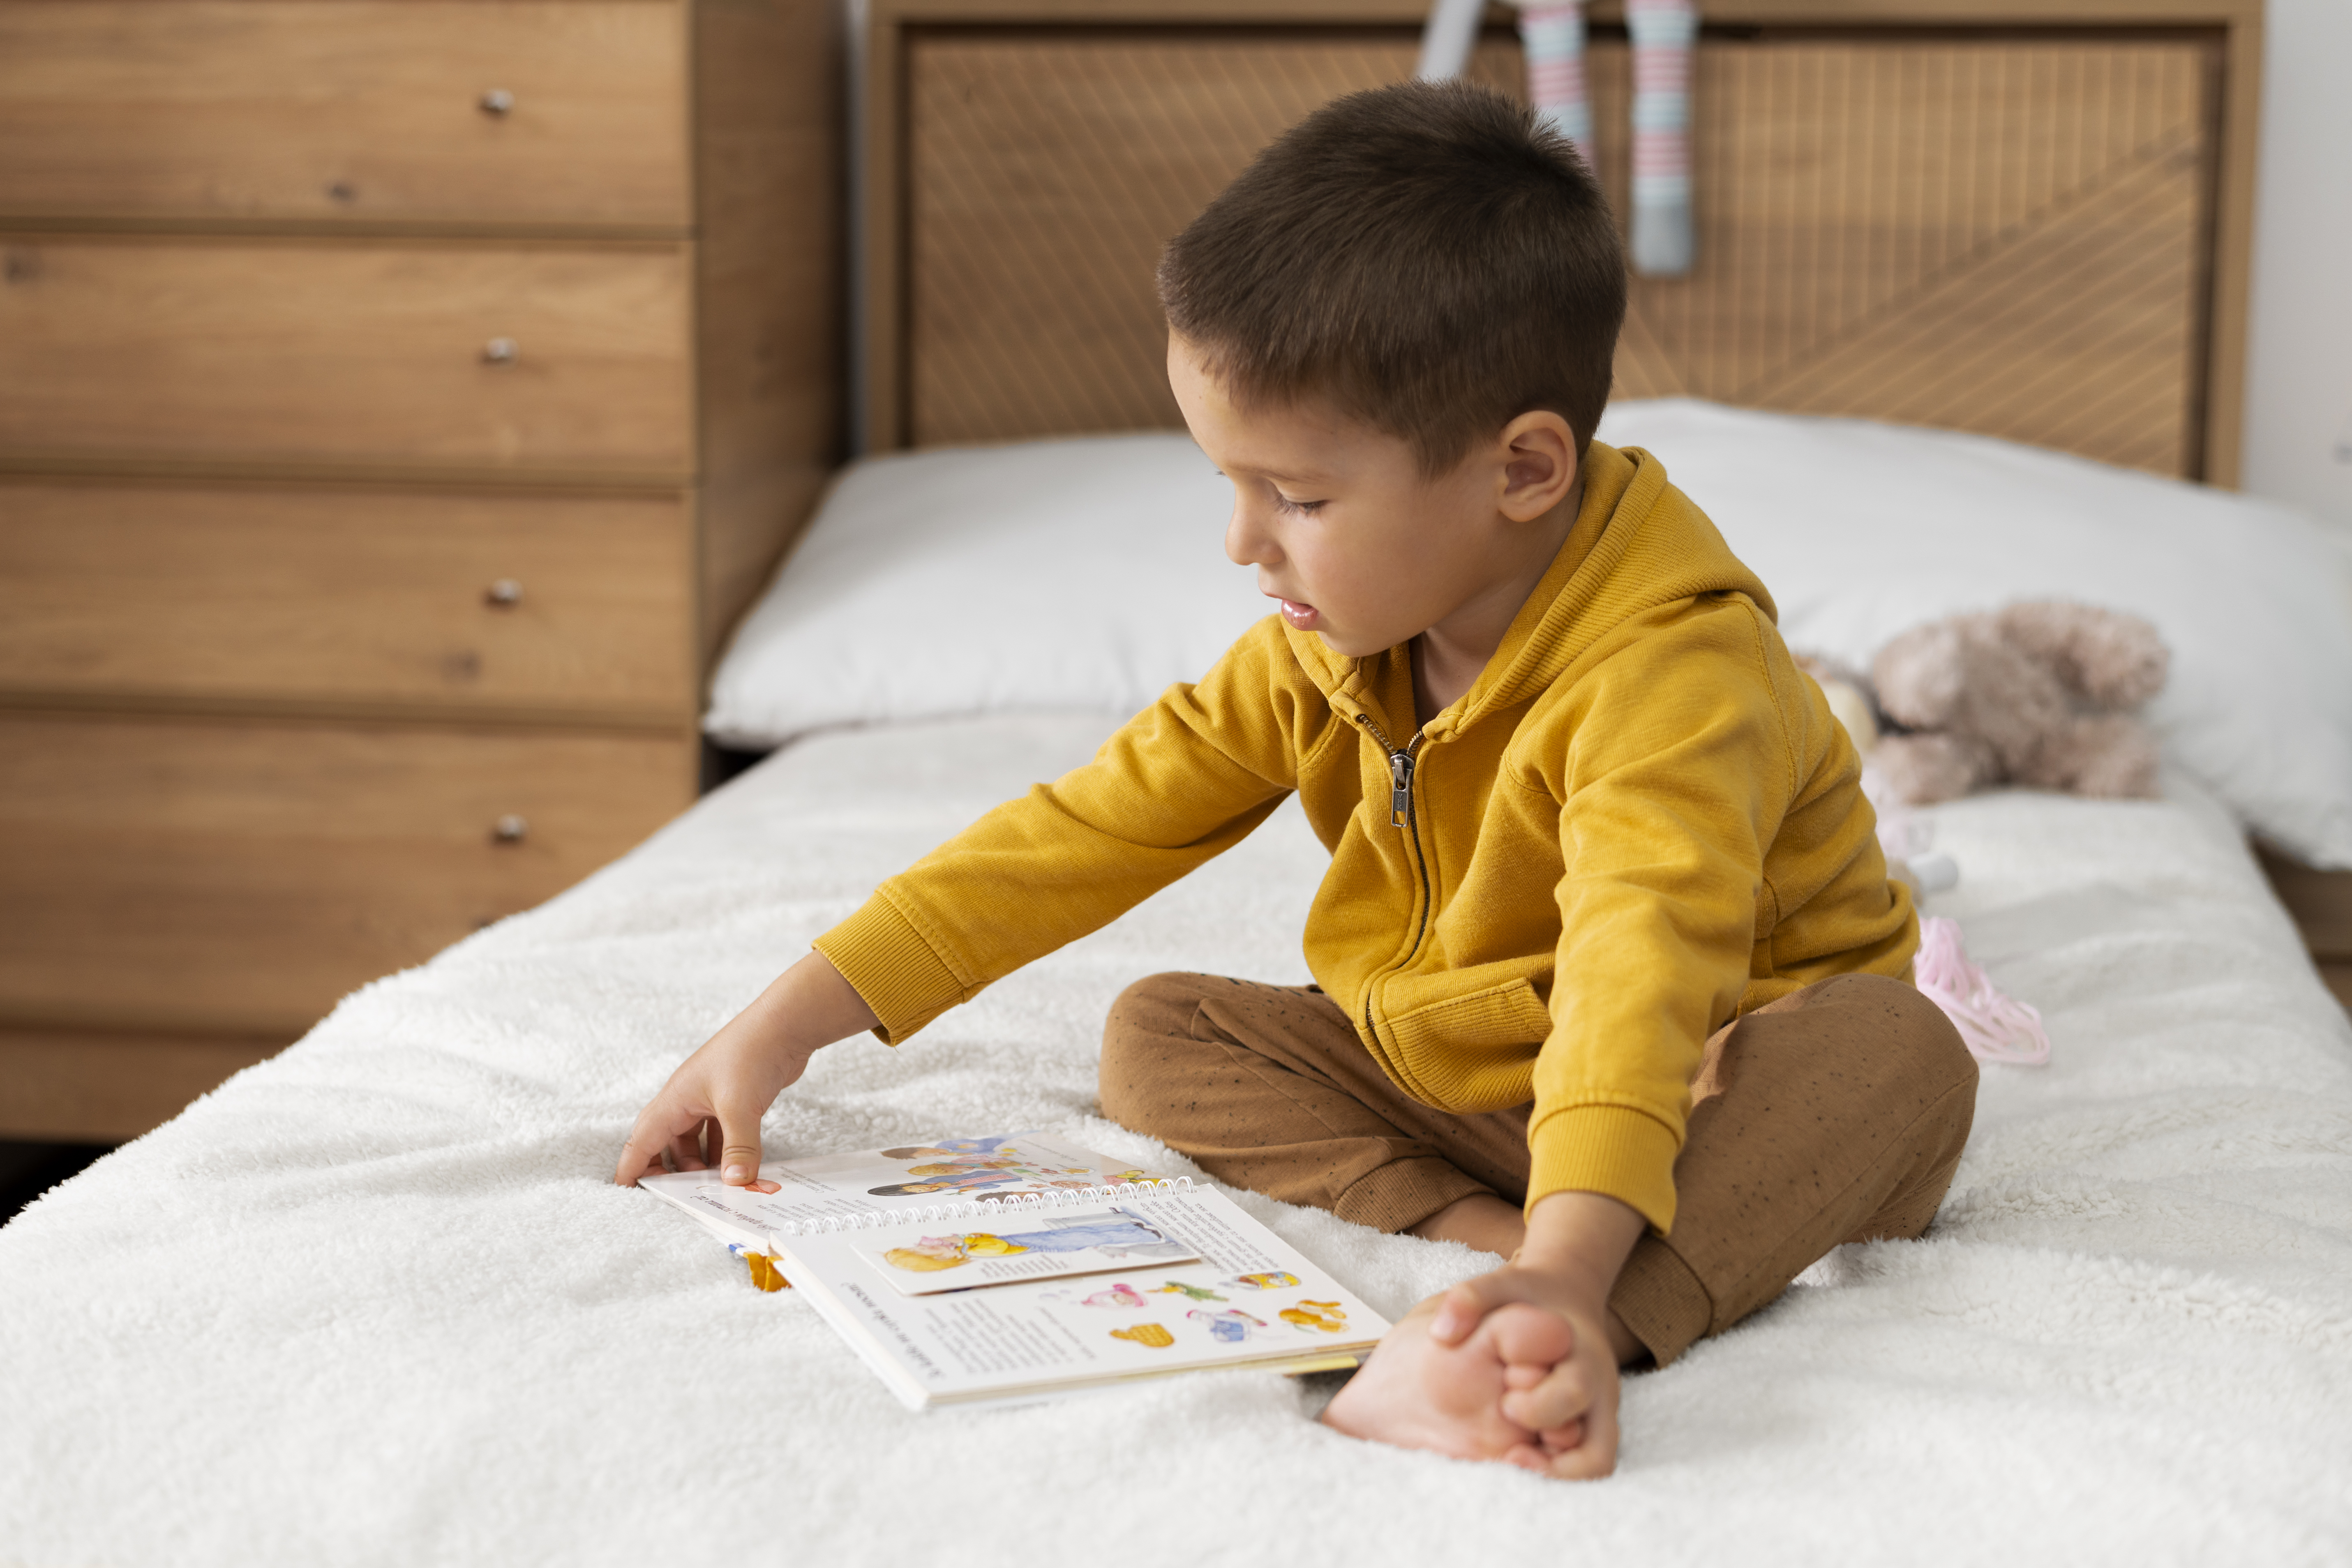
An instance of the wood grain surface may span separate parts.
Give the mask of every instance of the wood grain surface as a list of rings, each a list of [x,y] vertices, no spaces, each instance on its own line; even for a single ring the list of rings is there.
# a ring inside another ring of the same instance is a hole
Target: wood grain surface
[[[175,485],[0,478],[0,694],[219,706],[236,703],[488,713],[521,710],[607,723],[691,724],[697,709],[691,510],[686,497],[509,495],[362,487]]]
[[[842,17],[837,0],[0,0],[0,1130],[31,1137],[135,1135],[225,1074],[301,1033],[348,990],[549,896],[620,853],[693,800],[701,749],[694,725],[706,664],[797,531],[842,446]]]
[[[2259,851],[2263,870],[2314,954],[2323,959],[2352,966],[2352,871],[2320,871],[2263,848]]]
[[[183,459],[220,464],[341,463],[411,471],[482,470],[686,480],[695,466],[690,323],[691,246],[676,245],[579,246],[449,242],[110,238],[0,235],[0,456],[16,462]],[[511,360],[495,359],[499,340],[513,345]]]
[[[1697,51],[1694,166],[1700,264],[1688,279],[1636,279],[1618,368],[1617,396],[1697,395],[1737,404],[1969,430],[2174,476],[2205,472],[2201,376],[2217,45],[2203,37],[1856,39],[1793,37]],[[1605,186],[1627,188],[1630,51],[1613,42],[1592,51],[1597,160]]]
[[[244,1068],[268,1058],[290,1042],[291,1036],[250,1037],[138,1031],[12,1028],[0,1024],[0,1136],[37,1141],[116,1143],[135,1137],[171,1119],[186,1104]]]
[[[208,720],[183,722],[0,711],[0,1024],[298,1035],[364,981],[420,961],[488,922],[531,906],[629,849],[693,800],[695,751],[691,734],[597,735]],[[509,816],[523,824],[520,841],[500,841],[497,824]]]
[[[1830,26],[1918,27],[2023,26],[2050,27],[2201,26],[2259,22],[2264,0],[1710,0],[1703,15],[1710,22],[1740,26],[1799,25]],[[955,26],[1070,25],[1198,26],[1226,25],[1359,26],[1383,24],[1419,26],[1428,15],[1426,0],[865,0],[878,32],[933,24]],[[1625,0],[1589,0],[1587,21],[1603,26],[1623,23]],[[1487,26],[1507,25],[1513,14],[1506,0],[1487,0]]]
[[[1738,404],[1877,417],[1980,431],[2173,475],[2204,472],[2203,355],[2219,47],[2210,36],[1832,36],[1796,32],[1701,41],[1694,94],[1698,267],[1686,279],[1636,278],[1617,369],[1619,396],[1698,395]],[[1034,34],[1013,29],[914,35],[907,41],[905,434],[916,445],[1176,423],[1150,274],[1163,243],[1276,133],[1328,98],[1405,76],[1415,47],[1411,32],[1168,33],[1106,28]],[[1629,54],[1622,40],[1596,37],[1589,51],[1598,174],[1620,204],[1627,185]],[[1516,93],[1521,74],[1516,41],[1490,33],[1472,75]]]
[[[691,221],[684,5],[660,0],[12,0],[0,5],[0,214],[206,221],[648,225],[677,229]],[[490,92],[509,95],[503,113],[482,109]]]
[[[2272,886],[2298,928],[2324,984],[2348,1010],[2352,1010],[2352,871],[2316,870],[2257,844],[2258,856]]]
[[[702,652],[708,659],[759,593],[807,519],[843,449],[846,428],[843,359],[846,340],[841,140],[843,83],[839,11],[832,0],[695,0],[695,48],[698,135],[698,402],[700,414]]]

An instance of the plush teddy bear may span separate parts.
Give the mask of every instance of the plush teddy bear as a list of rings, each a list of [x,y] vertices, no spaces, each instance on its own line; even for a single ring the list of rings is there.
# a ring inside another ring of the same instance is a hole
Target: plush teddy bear
[[[1896,797],[1918,805],[1947,800],[2005,781],[2102,798],[2156,797],[2158,750],[2150,733],[2126,713],[2158,694],[2166,680],[2169,653],[2153,625],[2130,614],[2071,602],[2046,601],[2014,604],[1997,612],[1960,614],[1905,632],[1878,652],[1873,672],[1877,706],[1899,730],[1880,739],[1869,757]]]

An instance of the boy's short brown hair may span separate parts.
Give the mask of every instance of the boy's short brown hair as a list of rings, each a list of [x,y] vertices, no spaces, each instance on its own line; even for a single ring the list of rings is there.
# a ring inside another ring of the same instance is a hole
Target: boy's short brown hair
[[[1569,143],[1502,93],[1465,83],[1415,81],[1353,94],[1325,105],[1274,142],[1168,246],[1157,273],[1170,328],[1201,350],[1209,371],[1242,402],[1315,396],[1413,444],[1424,473],[1439,475],[1519,413],[1543,408],[1559,413],[1573,429],[1580,455],[1597,425],[1610,390],[1614,347],[1625,309],[1625,269],[1618,235],[1600,187]]]

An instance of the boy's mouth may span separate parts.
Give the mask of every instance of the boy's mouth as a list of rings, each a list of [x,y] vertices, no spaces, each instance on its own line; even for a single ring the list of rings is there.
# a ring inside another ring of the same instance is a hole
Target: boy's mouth
[[[1280,612],[1286,623],[1296,629],[1303,631],[1312,630],[1319,621],[1319,614],[1314,606],[1277,597]]]

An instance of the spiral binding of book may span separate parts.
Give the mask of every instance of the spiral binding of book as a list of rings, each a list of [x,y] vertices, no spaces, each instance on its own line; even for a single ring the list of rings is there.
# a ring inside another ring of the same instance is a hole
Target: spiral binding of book
[[[996,1210],[1017,1214],[1050,1208],[1097,1205],[1128,1198],[1192,1191],[1194,1184],[1188,1176],[1045,1192],[1005,1198],[988,1197],[971,1201],[894,1208],[779,1223],[773,1234],[787,1237],[828,1235],[863,1229],[874,1229],[912,1222],[932,1222],[971,1216],[975,1209]]]

